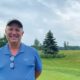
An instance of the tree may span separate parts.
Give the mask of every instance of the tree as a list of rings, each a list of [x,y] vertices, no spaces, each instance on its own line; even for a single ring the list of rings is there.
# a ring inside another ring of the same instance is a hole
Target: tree
[[[43,42],[43,50],[44,54],[48,55],[49,54],[53,56],[54,58],[55,56],[58,52],[58,47],[54,37],[53,38],[53,34],[49,29],[49,32],[47,33],[45,38]]]
[[[7,42],[7,41],[5,34],[4,37],[0,38],[0,47],[4,46]]]
[[[69,46],[69,42],[64,41],[64,50],[68,50]]]
[[[41,44],[38,39],[35,39],[34,42],[33,47],[35,47],[37,49],[41,49]]]

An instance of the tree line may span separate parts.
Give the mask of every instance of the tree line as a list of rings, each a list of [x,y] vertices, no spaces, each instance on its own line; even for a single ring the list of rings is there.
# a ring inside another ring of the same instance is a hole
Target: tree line
[[[62,47],[58,46],[56,40],[55,36],[54,38],[52,31],[51,33],[51,30],[50,30],[46,33],[45,38],[42,44],[40,42],[38,39],[35,39],[33,45],[31,46],[39,50],[40,51],[42,51],[42,54],[43,52],[46,57],[48,56],[57,57],[55,56],[59,57],[59,53],[58,55],[59,50],[80,50],[80,46],[70,46],[68,41],[64,41],[63,45],[65,46]],[[0,38],[0,47],[4,46],[7,42],[7,41],[5,34],[4,37]]]
[[[58,47],[59,50],[80,50],[80,46],[74,46],[70,45],[68,41],[64,41],[63,46],[64,47]]]
[[[34,44],[31,46],[34,47],[37,49],[40,50],[44,53],[45,56],[50,56],[55,57],[58,53],[58,48],[56,40],[54,37],[52,32],[51,31],[50,29],[45,36],[45,38],[42,45],[41,43],[40,43],[38,39],[36,39],[34,40]],[[3,38],[0,38],[0,47],[1,47],[7,43],[7,40],[5,35]]]

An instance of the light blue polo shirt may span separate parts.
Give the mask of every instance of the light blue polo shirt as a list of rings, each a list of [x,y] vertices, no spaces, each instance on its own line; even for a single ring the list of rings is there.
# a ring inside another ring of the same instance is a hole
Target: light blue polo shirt
[[[34,48],[24,45],[26,44],[21,43],[19,50],[17,54],[14,58],[14,69],[11,69],[10,66],[11,60],[10,62],[11,53],[9,49],[8,45],[7,43],[4,47],[0,48],[0,80],[35,80],[35,71],[37,71],[41,72],[42,68],[42,64],[39,56],[37,52]]]

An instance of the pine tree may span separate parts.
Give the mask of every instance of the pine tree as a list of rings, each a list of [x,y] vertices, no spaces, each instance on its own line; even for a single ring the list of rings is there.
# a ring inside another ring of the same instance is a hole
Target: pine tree
[[[58,47],[54,37],[53,38],[53,34],[50,30],[46,35],[45,40],[43,42],[43,50],[44,54],[48,55],[49,54],[55,56],[56,55],[58,51]]]

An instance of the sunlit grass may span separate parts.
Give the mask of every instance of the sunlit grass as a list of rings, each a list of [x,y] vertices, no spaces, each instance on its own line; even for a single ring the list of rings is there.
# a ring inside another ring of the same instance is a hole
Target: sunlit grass
[[[71,51],[73,50],[64,51],[66,50],[62,51],[60,51],[59,54],[63,54],[66,56],[63,58],[53,58],[55,59],[50,58],[48,59],[42,58],[43,67],[43,71],[41,75],[38,80],[80,80],[80,51],[79,50],[73,51],[75,50]]]

